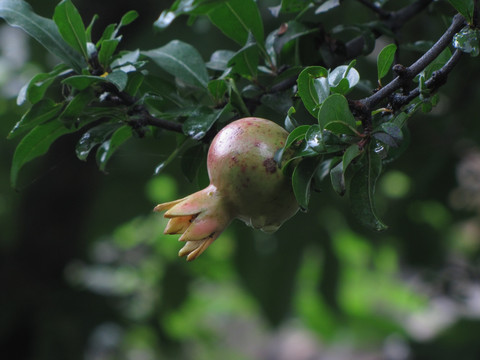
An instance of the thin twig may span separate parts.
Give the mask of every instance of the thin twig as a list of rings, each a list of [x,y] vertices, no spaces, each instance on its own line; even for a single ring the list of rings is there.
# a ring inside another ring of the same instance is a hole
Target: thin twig
[[[404,86],[405,81],[410,81],[431,63],[451,42],[453,37],[465,24],[465,18],[458,13],[453,19],[452,23],[435,45],[414,63],[409,67],[404,69],[401,76],[398,76],[374,94],[366,98],[360,100],[356,102],[360,105],[363,111],[372,111],[376,105]]]
[[[462,51],[457,49],[447,63],[440,69],[436,71],[432,74],[432,77],[425,82],[426,87],[432,92],[434,92],[441,86],[446,82],[448,75],[458,63],[463,53]],[[420,95],[420,90],[417,86],[416,88],[409,92],[408,95],[396,94],[392,98],[391,102],[393,110],[398,110],[403,106],[409,103],[413,100]]]
[[[381,15],[384,20],[383,23],[389,30],[395,31],[402,27],[407,22],[428,6],[434,0],[419,0],[409,5],[408,5],[403,8],[396,11],[387,13],[385,16]],[[364,36],[358,36],[345,44],[346,50],[346,60],[352,59],[362,54],[365,42]],[[373,5],[367,1],[357,0],[364,4],[368,4]],[[376,32],[374,36],[379,37],[382,33]]]
[[[371,10],[378,14],[382,19],[386,19],[390,17],[391,13],[387,11],[384,10],[378,6],[372,3],[368,0],[357,0],[358,2],[367,7]]]

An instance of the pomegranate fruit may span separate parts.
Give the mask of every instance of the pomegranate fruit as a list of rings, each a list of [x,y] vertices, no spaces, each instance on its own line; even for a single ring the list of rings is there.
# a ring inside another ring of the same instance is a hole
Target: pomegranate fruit
[[[164,217],[170,219],[165,229],[164,234],[182,234],[179,240],[187,242],[179,252],[179,256],[186,256],[189,261],[196,258],[215,240],[234,218],[240,219],[248,225],[266,232],[274,232],[288,219],[296,213],[298,209],[289,178],[284,175],[274,160],[274,153],[284,146],[288,134],[283,128],[271,121],[259,118],[249,117],[232,122],[221,130],[212,141],[208,152],[207,165],[210,183],[206,188],[181,199],[157,205],[154,210],[158,212],[165,211]]]

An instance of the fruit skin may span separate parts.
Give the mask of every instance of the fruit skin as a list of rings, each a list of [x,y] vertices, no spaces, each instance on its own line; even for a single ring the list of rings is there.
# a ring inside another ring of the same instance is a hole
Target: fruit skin
[[[225,127],[216,135],[209,148],[207,163],[210,185],[203,189],[184,198],[156,206],[154,211],[166,211],[164,216],[170,219],[164,232],[168,234],[182,234],[178,241],[186,241],[186,245],[179,252],[180,256],[187,255],[187,260],[194,260],[215,240],[234,218],[240,219],[248,225],[266,232],[275,231],[299,210],[291,186],[290,179],[283,174],[274,160],[275,152],[284,146],[288,134],[283,128],[271,121],[259,118],[251,117],[234,121]]]

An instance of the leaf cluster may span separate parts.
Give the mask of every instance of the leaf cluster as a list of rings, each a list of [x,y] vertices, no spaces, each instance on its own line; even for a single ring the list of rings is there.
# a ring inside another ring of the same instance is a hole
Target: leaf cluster
[[[302,209],[307,210],[312,189],[320,190],[322,181],[329,179],[332,187],[340,195],[349,194],[352,210],[361,222],[377,230],[386,229],[375,209],[375,186],[384,166],[398,157],[407,145],[407,121],[417,110],[430,111],[438,102],[436,91],[457,60],[448,47],[451,40],[457,51],[478,55],[478,33],[473,0],[449,1],[467,19],[468,25],[453,37],[430,49],[407,71],[398,64],[399,51],[403,48],[425,51],[425,43],[398,44],[395,30],[429,2],[415,2],[396,12],[388,12],[381,7],[385,4],[362,1],[379,16],[379,21],[340,25],[324,30],[320,18],[339,9],[341,1],[283,0],[268,10],[275,17],[288,19],[266,35],[258,3],[253,0],[177,0],[159,16],[154,25],[159,30],[165,29],[180,16],[188,16],[190,25],[202,16],[237,45],[237,50],[217,49],[206,62],[194,45],[175,39],[154,49],[120,50],[122,28],[139,17],[135,11],[127,12],[117,24],[107,25],[99,39],[92,39],[92,30],[97,20],[96,14],[87,25],[71,0],[63,0],[56,6],[52,19],[41,17],[23,0],[0,0],[0,16],[13,26],[20,27],[61,60],[50,72],[36,74],[21,90],[17,99],[19,105],[29,103],[30,107],[10,132],[9,138],[22,137],[13,156],[11,175],[12,186],[16,186],[20,171],[26,163],[46,153],[53,142],[60,137],[75,132],[79,134],[75,151],[79,160],[86,160],[94,150],[99,168],[104,171],[113,154],[132,137],[158,136],[161,129],[177,132],[177,147],[154,169],[157,174],[182,153],[182,167],[189,181],[201,177],[201,164],[206,154],[208,143],[217,130],[233,119],[257,114],[257,108],[268,108],[281,118],[290,134],[284,148],[277,151],[276,162],[291,177],[294,192]],[[346,98],[357,87],[365,88],[366,82],[361,80],[355,57],[372,53],[379,35],[388,35],[393,41],[379,52],[377,58],[377,89],[370,89],[374,94],[359,101]],[[305,56],[302,44],[316,47]],[[346,41],[339,40],[346,34],[354,35]],[[390,74],[397,77],[383,85]]]

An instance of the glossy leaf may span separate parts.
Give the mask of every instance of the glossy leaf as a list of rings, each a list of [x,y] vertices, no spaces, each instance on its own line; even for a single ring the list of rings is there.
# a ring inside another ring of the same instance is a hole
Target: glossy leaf
[[[336,7],[340,5],[340,0],[328,0],[323,3],[315,10],[315,14],[319,14],[327,12]]]
[[[349,190],[350,199],[352,212],[361,223],[377,231],[385,230],[387,227],[378,217],[376,213],[375,200],[374,196],[377,179],[379,178],[382,168],[382,162],[380,157],[374,150],[371,145],[360,163],[359,168],[353,175],[350,181]]]
[[[106,81],[105,78],[97,76],[87,75],[75,75],[77,76],[72,76],[67,78],[62,81],[62,84],[68,85],[80,91],[83,90],[96,83]]]
[[[63,64],[59,64],[55,69],[48,73],[41,73],[37,74],[26,84],[21,88],[17,97],[17,104],[20,105],[27,101],[34,104],[42,100],[46,92],[50,86],[55,80],[57,76],[58,76],[68,68]]]
[[[98,149],[96,155],[96,159],[98,166],[101,171],[105,171],[107,163],[111,157],[119,147],[132,137],[132,131],[130,126],[124,125],[116,130],[112,135],[110,139],[102,143],[102,144]]]
[[[292,187],[297,201],[299,205],[301,210],[306,211],[309,203],[311,190],[311,183],[314,176],[319,163],[318,158],[304,158],[295,168],[292,175]]]
[[[320,66],[312,66],[304,69],[297,78],[298,92],[299,96],[300,96],[305,107],[315,118],[318,114],[319,107],[329,94],[329,86],[327,78],[328,74],[328,70]]]
[[[210,69],[220,71],[224,71],[229,67],[228,64],[231,59],[235,54],[236,53],[230,50],[217,50],[212,54],[209,62],[207,62],[206,66]]]
[[[34,13],[30,5],[24,1],[20,0],[0,0],[0,17],[4,18],[11,26],[20,28],[36,40],[49,51],[71,67],[76,71],[80,73],[82,68],[86,67],[86,62],[81,56],[64,41],[60,34],[54,21],[40,16]]]
[[[229,0],[217,4],[212,10],[208,12],[208,16],[211,22],[221,30],[224,34],[243,46],[247,43],[249,33],[252,33],[257,43],[261,45],[264,43],[264,36],[263,23],[256,2],[252,0]]]
[[[48,121],[56,117],[59,113],[61,109],[62,105],[56,103],[50,99],[43,99],[37,103],[32,106],[21,118],[10,132],[7,138],[14,138],[19,135],[31,129],[36,126]]]
[[[68,128],[60,121],[51,121],[37,126],[32,130],[21,140],[16,149],[14,154],[11,168],[10,179],[12,187],[16,187],[19,172],[24,165],[30,161],[46,153],[54,141],[64,135],[76,131],[78,128]],[[85,125],[87,123],[83,123],[81,126]]]
[[[115,51],[120,41],[119,39],[110,39],[102,42],[100,49],[98,52],[98,59],[101,65],[106,69],[107,69],[111,61],[111,58]]]
[[[397,48],[396,44],[389,44],[381,50],[377,57],[377,72],[378,80],[380,80],[387,75],[394,61],[395,55]]]
[[[144,52],[142,53],[150,58],[159,66],[172,75],[189,84],[206,88],[209,80],[205,64],[199,52],[192,46],[178,40],[173,40],[166,45],[157,49]]]
[[[127,85],[128,80],[128,76],[124,71],[118,70],[116,70],[106,76],[105,79],[115,85],[116,87],[119,91],[123,91]]]
[[[259,58],[257,45],[255,41],[251,36],[248,41],[239,51],[235,53],[229,61],[227,65],[228,67],[232,67],[232,70],[242,76],[248,79],[256,78],[257,74],[257,69],[259,62]]]
[[[328,81],[330,86],[338,93],[345,94],[359,82],[360,76],[357,70],[353,67],[352,65],[345,65],[339,66],[332,70],[328,76]],[[346,82],[344,81],[348,81],[348,87],[345,86]]]
[[[73,124],[77,119],[84,109],[94,98],[94,93],[89,89],[87,89],[78,93],[68,104],[63,111],[59,117],[61,120],[68,124]]]
[[[384,123],[380,126],[378,131],[374,131],[373,136],[377,139],[381,141],[385,144],[392,147],[399,147],[403,140],[403,134],[401,128],[394,123],[388,122],[389,123]]]
[[[289,132],[293,131],[293,130],[300,125],[298,123],[293,116],[295,114],[296,110],[293,106],[288,109],[287,114],[285,118],[284,123],[285,129]]]
[[[198,108],[190,114],[188,118],[184,123],[182,127],[184,134],[194,139],[195,140],[199,140],[205,136],[208,131],[219,118],[225,111],[229,111],[230,107],[228,106],[223,109],[217,109],[213,110],[206,107],[202,107]]]
[[[320,126],[315,124],[315,125],[310,126],[308,130],[305,135],[305,140],[307,145],[312,149],[318,153],[322,153],[326,150],[324,141],[323,136],[323,131],[320,127]]]
[[[117,123],[105,123],[96,126],[84,133],[77,143],[75,151],[77,156],[80,160],[85,161],[93,148],[98,145],[104,142],[121,126]]]
[[[213,98],[215,102],[219,103],[223,101],[225,94],[227,93],[228,87],[224,79],[216,79],[211,81],[208,84],[208,89]]]
[[[345,97],[339,94],[332,94],[324,101],[320,108],[318,115],[318,119],[320,127],[324,129],[331,123],[337,122],[342,123],[351,128],[354,129],[356,128],[356,121],[351,112],[349,108],[348,103]]]
[[[84,59],[88,59],[86,30],[82,19],[77,9],[70,0],[63,0],[56,6],[53,19],[58,28],[59,31],[64,40],[73,48],[83,55]]]
[[[342,160],[343,173],[345,173],[352,162],[363,153],[363,149],[360,149],[358,145],[356,144],[351,144],[345,151]]]
[[[449,3],[461,14],[470,22],[472,21],[473,14],[474,10],[474,0],[448,0]]]

